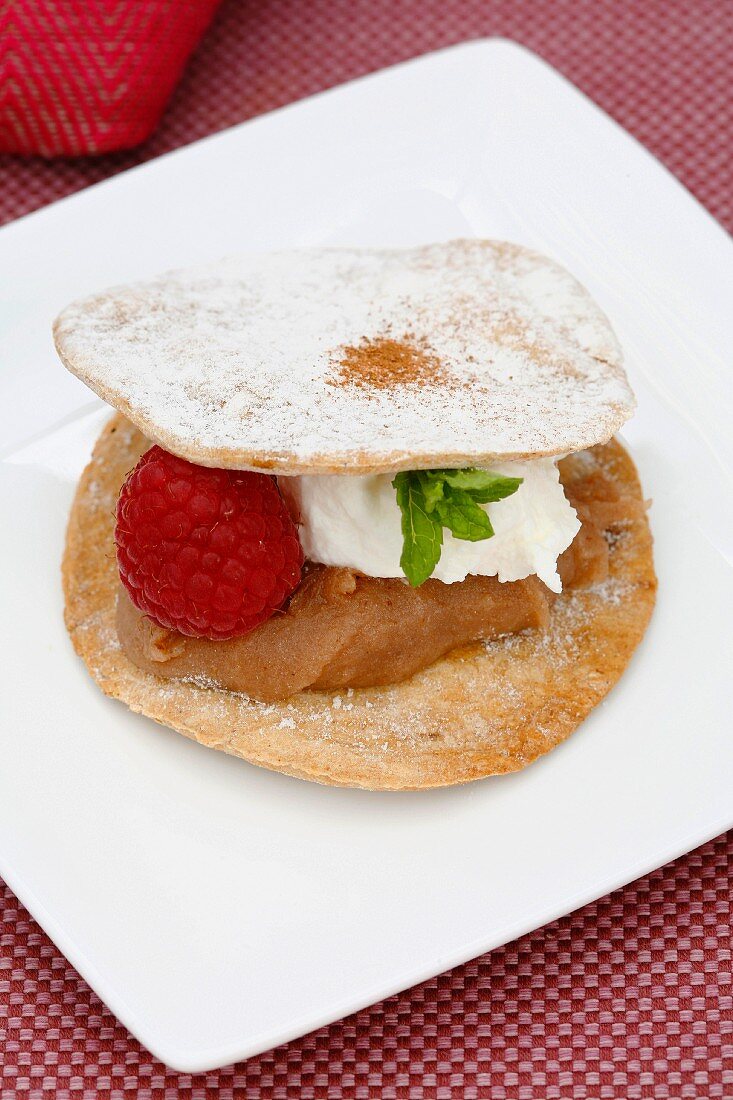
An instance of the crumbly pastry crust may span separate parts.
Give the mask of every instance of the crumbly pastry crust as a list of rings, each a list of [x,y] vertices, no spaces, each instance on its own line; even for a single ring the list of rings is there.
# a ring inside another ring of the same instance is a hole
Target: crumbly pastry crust
[[[564,454],[608,440],[629,417],[635,404],[621,365],[621,351],[607,319],[585,289],[559,264],[519,245],[487,240],[459,240],[404,250],[306,249],[252,257],[242,256],[104,292],[67,306],[54,325],[55,344],[65,365],[161,446],[200,465],[273,470],[281,474],[382,472],[443,466],[490,465],[492,460]]]
[[[114,509],[120,484],[150,442],[119,413],[104,430],[79,484],[70,517],[63,566],[66,624],[75,648],[104,692],[133,709],[202,743],[264,767],[327,784],[377,789],[421,789],[457,784],[522,768],[563,741],[617,682],[644,633],[654,605],[656,584],[650,531],[645,515],[633,515],[610,536],[610,577],[599,586],[566,594],[554,601],[548,630],[528,632],[455,652],[405,682],[385,688],[361,689],[340,694],[303,692],[283,703],[265,704],[216,688],[162,679],[140,670],[127,659],[116,638],[115,607],[118,580],[113,544]],[[629,498],[643,499],[632,459],[616,440],[573,458],[577,462],[599,463]]]

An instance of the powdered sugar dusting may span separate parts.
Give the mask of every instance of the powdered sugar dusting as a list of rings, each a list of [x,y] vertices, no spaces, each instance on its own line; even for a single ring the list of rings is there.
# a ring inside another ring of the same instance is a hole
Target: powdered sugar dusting
[[[275,469],[287,473],[388,470],[446,465],[486,464],[493,458],[572,452],[609,438],[632,413],[633,398],[621,366],[621,352],[606,318],[580,284],[555,262],[513,244],[464,240],[399,251],[313,249],[229,259],[210,266],[173,273],[74,303],[60,315],[54,331],[63,362],[104,398],[123,410],[147,435],[177,453],[203,464]],[[377,340],[411,341],[436,363],[436,380],[385,387],[333,382],[346,348]]]

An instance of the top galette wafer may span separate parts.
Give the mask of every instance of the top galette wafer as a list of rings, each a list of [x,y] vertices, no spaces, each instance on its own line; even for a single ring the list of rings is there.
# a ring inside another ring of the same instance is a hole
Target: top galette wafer
[[[604,442],[629,418],[635,403],[621,366],[621,352],[607,318],[569,272],[545,257],[517,245],[488,240],[459,240],[406,250],[304,249],[259,256],[241,256],[113,289],[73,303],[60,314],[53,332],[63,363],[104,399],[125,413],[147,437],[182,457],[203,465],[276,471],[283,474],[355,473],[490,465],[492,460],[565,454]]]

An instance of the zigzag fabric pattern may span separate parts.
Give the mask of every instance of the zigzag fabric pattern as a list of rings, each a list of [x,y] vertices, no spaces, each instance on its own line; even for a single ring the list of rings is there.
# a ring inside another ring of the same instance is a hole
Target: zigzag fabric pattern
[[[219,0],[0,0],[0,152],[39,154],[44,157],[96,154],[133,147],[146,139],[154,129],[190,55],[211,20]]]

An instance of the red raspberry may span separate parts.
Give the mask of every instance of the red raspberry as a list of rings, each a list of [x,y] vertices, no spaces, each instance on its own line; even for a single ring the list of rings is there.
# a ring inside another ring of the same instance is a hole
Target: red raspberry
[[[115,538],[120,577],[135,606],[162,626],[189,636],[222,640],[246,634],[278,610],[300,582],[303,555],[294,524],[281,497],[274,478],[259,473],[200,467],[154,446],[144,454],[123,485],[117,504]]]

